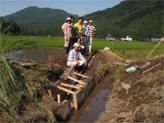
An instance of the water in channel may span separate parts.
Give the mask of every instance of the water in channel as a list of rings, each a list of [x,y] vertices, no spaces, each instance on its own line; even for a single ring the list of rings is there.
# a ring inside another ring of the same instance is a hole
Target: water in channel
[[[54,50],[52,51],[44,49],[43,50],[33,49],[26,49],[22,50],[19,50],[7,53],[5,55],[6,58],[16,58],[21,60],[22,59],[32,60],[37,62],[49,56],[50,55],[55,54],[53,53],[58,53],[61,51],[56,51]]]
[[[89,97],[88,96],[85,102],[81,108],[80,107],[79,111],[74,112],[74,113],[69,122],[95,122],[98,118],[100,114],[104,111],[105,111],[105,105],[106,105],[110,90],[110,87],[106,84],[108,83],[101,82],[103,83],[99,83],[92,92]]]

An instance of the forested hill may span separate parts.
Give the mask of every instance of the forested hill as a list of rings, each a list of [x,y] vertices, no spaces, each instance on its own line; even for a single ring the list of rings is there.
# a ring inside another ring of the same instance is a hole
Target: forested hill
[[[86,20],[92,19],[93,21],[93,25],[96,27],[97,31],[95,37],[100,38],[105,38],[106,34],[110,34],[113,36],[118,38],[123,37],[127,36],[125,35],[129,35],[134,39],[139,39],[145,37],[163,36],[163,30],[164,26],[163,21],[163,10],[164,12],[163,4],[163,0],[136,0],[134,1],[130,0],[126,0],[124,1],[123,1],[119,4],[111,8],[106,9],[102,11],[99,11],[83,16]],[[23,35],[45,35],[62,36],[61,25],[63,24],[66,17],[70,16],[70,14],[61,10],[50,9],[46,8],[42,9],[35,7],[30,7],[25,9],[11,15],[5,17],[4,16],[5,20],[14,19],[16,23],[20,25],[21,27],[21,31]]]
[[[100,37],[104,37],[108,34],[111,34],[112,36],[119,37],[125,37],[126,35],[130,35],[134,38],[137,39],[145,37],[162,36],[163,34],[163,10],[164,12],[163,4],[163,0],[149,0],[151,1],[145,0],[140,0],[134,1],[130,0],[126,0],[115,6],[116,7],[110,8],[105,10],[92,13],[85,16],[84,17],[86,20],[91,19],[94,21],[94,25],[97,29],[97,36]]]
[[[32,7],[29,7],[15,13],[5,16],[4,18],[6,21],[13,20],[18,24],[21,26],[24,26],[37,25],[49,22],[57,21],[61,20],[65,20],[66,18],[67,17],[72,15],[62,10],[58,9],[43,8],[39,8],[35,6]],[[79,16],[75,15],[73,16],[77,17]]]

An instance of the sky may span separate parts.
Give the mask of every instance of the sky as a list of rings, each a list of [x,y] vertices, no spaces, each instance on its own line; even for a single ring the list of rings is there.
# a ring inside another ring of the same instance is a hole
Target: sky
[[[72,14],[76,14],[80,16],[81,16],[92,13],[93,12],[106,9],[106,8],[110,8],[118,4],[124,0],[0,0],[0,16],[3,16],[11,14],[21,10],[30,6],[36,6],[40,8],[45,8],[60,9],[64,10],[69,13]]]

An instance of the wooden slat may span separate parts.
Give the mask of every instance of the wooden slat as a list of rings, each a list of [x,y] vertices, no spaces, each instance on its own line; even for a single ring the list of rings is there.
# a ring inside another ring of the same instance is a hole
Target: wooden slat
[[[50,89],[49,88],[48,93],[52,98],[52,93]]]
[[[74,78],[70,76],[68,76],[68,78],[77,82],[80,84],[86,85],[86,83],[80,80]]]
[[[160,44],[163,40],[164,42],[164,38],[163,37],[159,43],[158,41],[158,43],[153,49],[147,57],[148,59],[154,51]]]
[[[143,73],[145,73],[151,70],[155,67],[161,65],[161,63],[159,63],[150,68],[144,71]]]
[[[61,86],[69,87],[72,88],[79,89],[81,88],[73,85],[72,85],[64,83],[60,83]]]
[[[78,110],[78,106],[77,99],[77,95],[75,94],[73,94],[73,98],[74,106],[75,110]]]
[[[57,87],[56,85],[57,88],[68,93],[74,94],[76,93],[70,90],[65,88],[58,85]]]
[[[60,94],[57,94],[57,99],[59,104],[61,102],[60,98]]]
[[[74,74],[85,78],[89,78],[89,76],[83,75],[79,73],[75,72],[74,73]]]

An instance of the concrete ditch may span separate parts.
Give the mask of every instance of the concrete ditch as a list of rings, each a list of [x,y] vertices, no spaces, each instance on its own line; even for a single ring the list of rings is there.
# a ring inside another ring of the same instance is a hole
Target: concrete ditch
[[[103,63],[99,64],[99,66],[93,61],[96,59],[95,55],[91,57],[95,58],[93,59],[90,59],[90,67],[94,67],[94,68],[89,70],[86,73],[85,71],[85,75],[87,75],[91,78],[88,79],[84,78],[82,78],[82,76],[80,80],[86,82],[86,85],[80,88],[80,90],[77,90],[76,93],[76,97],[78,109],[82,106],[86,99],[99,82],[101,82],[102,78],[104,78],[107,72],[109,72],[109,65],[107,65],[106,61]],[[76,76],[72,73],[74,73],[74,70],[70,70],[70,68],[66,68],[68,69],[60,76],[59,80],[58,80],[51,84],[52,87],[51,92],[54,99],[54,101],[58,101],[57,98],[57,94],[58,93],[54,94],[56,90],[57,91],[62,95],[61,97],[61,101],[58,105],[57,109],[54,111],[54,115],[55,115],[57,121],[61,122],[62,121],[68,121],[71,116],[70,114],[71,114],[75,111],[74,102],[74,97],[72,94],[67,100],[64,98],[67,94],[67,92],[61,91],[60,89],[60,91],[56,88],[58,84],[62,81],[66,83],[68,83],[68,81],[72,81],[73,80],[63,81],[66,76],[68,76],[69,71],[70,71],[70,75],[76,78],[80,77],[78,76]],[[95,68],[97,68],[97,72],[95,72]],[[96,66],[96,67],[94,66],[95,64]],[[78,83],[77,86],[79,85]]]

